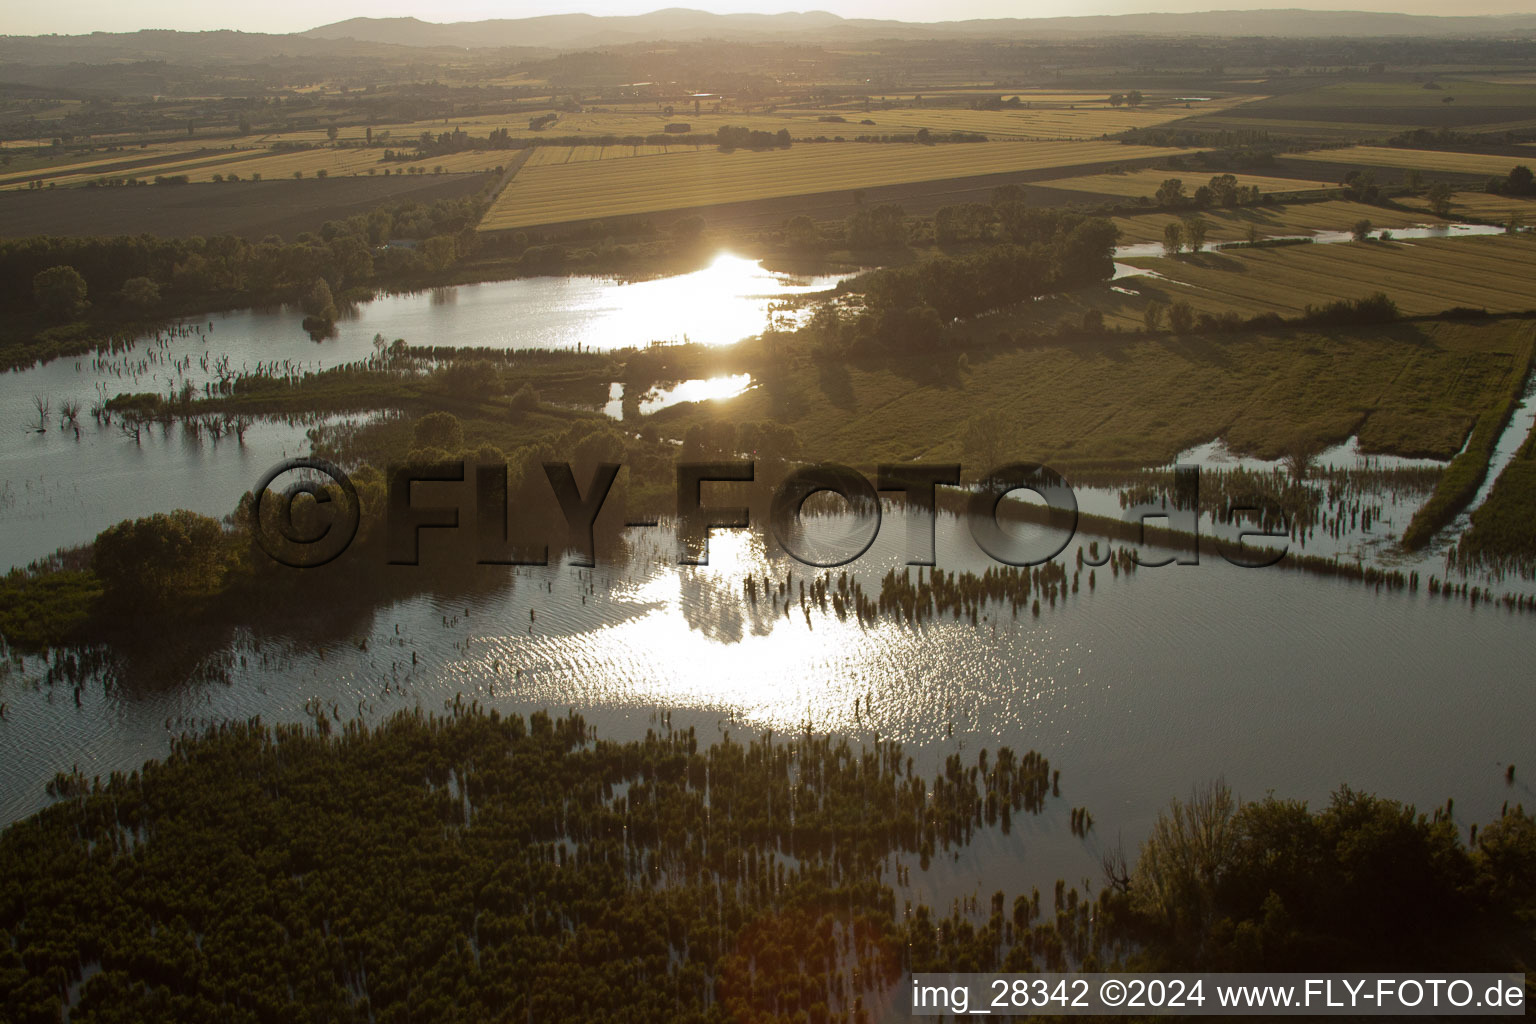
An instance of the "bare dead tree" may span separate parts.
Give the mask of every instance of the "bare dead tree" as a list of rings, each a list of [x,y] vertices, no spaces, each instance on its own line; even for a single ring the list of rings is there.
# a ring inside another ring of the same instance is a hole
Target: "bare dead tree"
[[[47,418],[51,408],[51,400],[45,398],[39,395],[33,395],[33,403],[37,411],[39,421],[38,432],[46,432],[47,426]]]
[[[1121,893],[1128,893],[1131,885],[1129,865],[1119,836],[1114,847],[1103,850],[1101,854],[1101,865],[1106,883],[1112,889]]]

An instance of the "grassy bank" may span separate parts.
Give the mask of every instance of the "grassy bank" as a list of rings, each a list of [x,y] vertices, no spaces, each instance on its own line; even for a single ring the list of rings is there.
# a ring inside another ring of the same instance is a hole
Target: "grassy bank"
[[[1475,496],[1486,477],[1494,447],[1513,413],[1536,354],[1536,341],[1527,327],[1523,347],[1524,360],[1518,363],[1522,371],[1513,375],[1514,384],[1505,397],[1481,412],[1464,450],[1453,459],[1430,498],[1415,514],[1403,533],[1400,543],[1409,550],[1421,549],[1442,528],[1453,520]]]

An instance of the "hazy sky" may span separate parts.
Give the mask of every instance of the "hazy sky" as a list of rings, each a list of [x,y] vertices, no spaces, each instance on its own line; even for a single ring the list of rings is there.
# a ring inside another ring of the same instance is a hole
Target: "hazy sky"
[[[267,0],[238,5],[178,0],[139,0],[135,2],[103,2],[99,0],[56,0],[50,3],[25,3],[20,0],[5,0],[0,15],[0,34],[83,33],[94,31],[129,31],[145,28],[207,29],[228,28],[264,32],[292,32],[356,16],[390,17],[410,15],[437,22],[520,17],[581,11],[596,14],[637,14],[667,6],[688,6],[720,12],[783,10],[760,0],[718,0],[705,4],[648,0],[558,0],[548,3],[498,3],[486,0]],[[838,0],[813,7],[846,16],[928,21],[994,17],[1018,17],[1296,7],[1460,15],[1532,12],[1532,0],[1473,0],[1449,6],[1435,0],[1349,0],[1336,6],[1315,3],[1303,5],[1291,0],[1035,0],[1029,4],[1010,0]]]

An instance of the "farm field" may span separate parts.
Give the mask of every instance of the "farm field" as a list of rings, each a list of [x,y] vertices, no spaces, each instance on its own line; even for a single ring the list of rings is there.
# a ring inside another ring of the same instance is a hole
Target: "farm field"
[[[1390,147],[1355,146],[1340,149],[1322,150],[1291,154],[1297,158],[1312,161],[1350,165],[1354,167],[1387,167],[1428,172],[1445,172],[1494,175],[1507,173],[1519,160],[1506,155],[1463,153],[1433,150],[1421,150]]]
[[[1203,210],[1196,213],[1207,223],[1207,242],[1244,241],[1252,228],[1262,238],[1349,230],[1361,219],[1371,220],[1374,229],[1397,229],[1424,224],[1444,223],[1425,208],[1422,213],[1412,213],[1340,199],[1326,201]],[[1165,225],[1181,219],[1173,213],[1164,212],[1113,218],[1120,230],[1122,244],[1162,242]]]
[[[968,176],[1084,165],[1121,158],[1151,159],[1191,151],[1150,147],[1129,148],[1116,143],[1032,142],[997,142],[927,146],[896,144],[852,144],[798,145],[788,150],[720,152],[716,150],[670,154],[628,161],[601,160],[571,165],[526,166],[499,195],[480,227],[484,231],[574,220],[652,212],[696,206]]]
[[[1483,192],[1459,192],[1452,195],[1450,210],[1453,214],[1500,222],[1506,221],[1513,215],[1518,217],[1521,223],[1528,226],[1536,222],[1536,198],[1505,196]],[[1428,200],[1422,197],[1406,197],[1398,201],[1404,205],[1428,209]]]
[[[847,123],[820,123],[816,135],[915,132],[919,127],[942,132],[964,131],[980,133],[996,138],[1083,139],[1165,124],[1207,110],[1224,110],[1248,101],[1249,97],[1221,99],[1191,105],[1150,103],[1138,108],[1112,107],[1102,93],[1070,103],[1057,100],[1048,106],[993,111],[945,108],[911,107],[888,110],[840,110],[835,113],[846,118]],[[811,119],[831,112],[815,110],[802,112]],[[1024,94],[1018,94],[1023,102],[1046,102]],[[874,126],[860,124],[864,120],[874,121]],[[797,126],[790,125],[793,134]]]
[[[1535,91],[1527,84],[1490,82],[1441,75],[1429,80],[1390,80],[1331,82],[1298,92],[1275,96],[1246,105],[1239,116],[1256,127],[1283,122],[1313,122],[1324,126],[1338,123],[1388,125],[1397,133],[1407,127],[1454,128],[1477,126],[1492,129],[1531,123]]]
[[[1153,169],[1139,169],[1120,173],[1105,173],[1044,181],[1037,183],[1042,187],[1079,191],[1133,198],[1154,196],[1162,182],[1170,178],[1179,178],[1184,184],[1188,194],[1209,180],[1207,172],[1172,171]],[[1313,191],[1337,188],[1335,184],[1326,182],[1238,173],[1236,177],[1240,186],[1247,187],[1257,186],[1263,193]]]
[[[1312,138],[1320,141],[1369,139],[1390,137],[1402,131],[1402,125],[1357,121],[1312,120],[1300,118],[1280,118],[1248,116],[1242,108],[1228,113],[1215,113],[1203,117],[1189,126],[1204,130],[1259,131]]]
[[[400,200],[428,201],[471,196],[489,180],[483,175],[426,175],[405,175],[314,178],[131,188],[57,189],[29,192],[0,192],[0,237],[124,235],[150,234],[174,237],[236,235],[256,241],[274,233],[290,240],[302,231],[318,231],[324,222],[371,211],[383,203]]]
[[[589,146],[539,146],[533,150],[523,167],[556,166],[614,159],[661,155],[668,153],[690,152],[703,148],[689,145],[665,146]]]
[[[212,182],[215,175],[248,179],[258,175],[265,179],[292,177],[295,171],[307,177],[323,169],[328,176],[382,174],[387,168],[392,175],[414,167],[418,173],[431,173],[440,165],[445,173],[481,172],[505,165],[512,155],[509,151],[464,152],[404,163],[382,163],[380,148],[321,148],[277,153],[264,149],[242,149],[229,151],[167,152],[164,160],[121,170],[104,170],[100,164],[88,169],[57,172],[50,175],[34,172],[10,181],[0,181],[0,189],[27,189],[29,181],[39,179],[59,187],[85,184],[102,178],[133,177],[151,181],[155,176],[186,176],[191,183]]]
[[[1360,298],[1379,291],[1388,294],[1406,315],[1434,314],[1453,307],[1479,307],[1494,312],[1536,310],[1536,294],[1530,283],[1536,279],[1536,238],[1487,236],[1469,238],[1292,246],[1269,249],[1241,249],[1164,259],[1127,261],[1151,269],[1158,277],[1134,283],[1144,300],[1187,301],[1198,310],[1215,313],[1235,312],[1247,316],[1270,311],[1291,317],[1330,300]]]
[[[1110,459],[1162,466],[1182,449],[1222,436],[1238,452],[1275,459],[1297,438],[1325,446],[1359,433],[1382,449],[1454,454],[1477,412],[1508,396],[1522,376],[1533,342],[1530,323],[1485,324],[1433,323],[1370,328],[1252,332],[1234,336],[1102,338],[976,355],[958,378],[935,381],[931,367],[853,365],[845,376],[830,377],[814,367],[796,370],[779,386],[758,389],[706,406],[675,406],[654,416],[678,433],[690,422],[716,417],[739,421],[779,418],[816,443],[818,457],[861,465],[887,458],[957,460],[965,418],[954,410],[997,411],[1005,422],[1001,446],[1067,470],[1075,462]]]
[[[446,174],[487,171],[506,164],[514,154],[508,151],[467,152],[443,155],[415,161],[385,163],[381,161],[382,150],[376,149],[320,149],[276,154],[270,153],[219,166],[200,167],[187,172],[192,181],[211,181],[213,173],[238,174],[242,179],[258,174],[267,179],[290,177],[297,171],[307,178],[323,168],[329,176],[380,174],[387,169],[393,174],[403,173],[408,168],[418,169],[418,173],[432,173],[439,165]]]
[[[13,163],[0,174],[0,188],[12,187],[36,179],[54,179],[91,172],[88,176],[98,176],[105,169],[132,164],[147,165],[185,157],[195,153],[213,154],[221,151],[228,152],[227,147],[210,147],[206,140],[187,140],[186,142],[149,144],[145,146],[131,146],[110,152],[101,152],[82,157],[36,158],[31,147],[22,148],[13,145],[5,150],[13,155]],[[121,170],[118,174],[137,173],[130,170]]]

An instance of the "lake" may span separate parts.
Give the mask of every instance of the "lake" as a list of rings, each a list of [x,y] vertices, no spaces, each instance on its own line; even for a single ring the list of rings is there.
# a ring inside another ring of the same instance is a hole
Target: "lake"
[[[709,567],[677,567],[666,528],[631,532],[629,558],[588,571],[565,566],[509,571],[501,587],[466,598],[422,594],[372,609],[342,635],[250,630],[204,653],[203,670],[143,688],[102,676],[80,688],[46,683],[47,658],[0,660],[1,742],[0,821],[42,807],[46,781],[74,764],[89,775],[132,768],[167,751],[170,735],[232,717],[304,722],[307,702],[373,721],[404,707],[439,712],[459,694],[508,711],[576,708],[611,738],[642,736],[661,708],[703,732],[811,729],[900,739],[930,774],[957,748],[968,757],[997,744],[1041,751],[1062,771],[1062,799],[1007,837],[989,833],[967,860],[938,863],[914,883],[927,896],[966,891],[1021,857],[1032,879],[1097,877],[1097,848],[1120,838],[1132,848],[1168,799],[1219,775],[1247,798],[1273,791],[1318,803],[1343,782],[1429,807],[1454,797],[1460,823],[1490,820],[1504,800],[1532,802],[1525,775],[1507,785],[1503,765],[1536,763],[1529,731],[1536,699],[1527,682],[1532,617],[1278,569],[1242,570],[1215,561],[1114,575],[1107,567],[1039,616],[990,606],[978,621],[861,624],[822,612],[746,600],[743,579],[806,574],[751,533],[717,533]],[[358,309],[324,342],[309,340],[295,310],[239,311],[181,325],[125,352],[93,355],[0,375],[0,421],[11,434],[0,450],[0,561],[13,566],[87,540],[118,519],[181,507],[221,516],[280,457],[307,452],[309,423],[257,422],[240,441],[151,426],[136,440],[89,415],[90,406],[120,392],[198,390],[225,369],[299,373],[368,357],[376,334],[420,345],[617,348],[659,341],[735,342],[797,312],[780,306],[840,280],[779,275],[727,255],[701,272],[653,282],[541,277],[381,298]],[[1382,553],[1424,494],[1383,484],[1377,523],[1308,539],[1307,553]],[[849,570],[869,588],[899,563],[902,512],[890,508],[876,545]],[[958,518],[940,518],[939,566],[981,573],[991,566]],[[641,397],[641,408],[739,393],[753,382],[739,375],[677,384]],[[1216,440],[1179,457],[1209,470],[1275,468],[1230,456]],[[1528,398],[1499,444],[1492,478],[1529,430],[1536,408]],[[1119,515],[1117,487],[1078,488],[1083,511]],[[1084,840],[1069,833],[1067,807],[1088,806],[1099,829]],[[1322,455],[1320,466],[1355,468],[1365,459],[1351,441]],[[1373,470],[1422,469],[1416,460],[1364,460]],[[80,402],[79,431],[58,421],[66,401]],[[36,432],[35,394],[51,403],[46,432]],[[624,395],[615,389],[606,412],[621,415]],[[195,642],[168,629],[165,645]],[[1413,564],[1434,567],[1434,548]]]
[[[0,377],[0,477],[0,569],[26,564],[63,546],[85,543],[116,521],[181,507],[207,515],[225,516],[265,470],[284,457],[309,453],[308,424],[262,421],[240,443],[234,438],[192,437],[178,423],[165,433],[157,424],[134,438],[123,434],[117,421],[103,425],[91,415],[92,407],[122,393],[175,393],[189,385],[196,394],[223,372],[251,372],[260,367],[277,375],[297,375],[364,359],[375,353],[373,337],[406,338],[410,345],[503,348],[620,348],[681,340],[724,345],[760,333],[772,324],[793,325],[801,314],[791,299],[831,288],[849,275],[802,277],[766,271],[753,261],[723,253],[701,271],[666,278],[628,283],[592,277],[534,277],[381,297],[357,307],[337,325],[336,336],[315,343],[302,328],[302,312],[288,309],[227,311],[145,338],[128,351],[62,359]],[[79,406],[76,422],[60,425],[62,409],[71,401]],[[41,433],[35,397],[50,403]],[[693,400],[702,393],[692,386],[671,401]]]
[[[442,712],[457,695],[508,711],[577,709],[607,737],[641,737],[661,708],[706,738],[723,730],[825,731],[900,739],[930,774],[957,748],[968,757],[1002,744],[1041,751],[1062,773],[1062,797],[1043,818],[988,840],[986,857],[1023,857],[1031,879],[1097,877],[1097,847],[1121,835],[1131,849],[1169,798],[1219,776],[1247,798],[1273,791],[1318,803],[1343,783],[1431,807],[1453,797],[1460,824],[1491,820],[1503,800],[1533,802],[1526,775],[1506,785],[1503,764],[1536,764],[1529,725],[1536,715],[1536,693],[1528,684],[1532,617],[1272,568],[1244,570],[1215,561],[1113,574],[1107,567],[1038,617],[992,605],[979,620],[867,625],[799,607],[798,584],[808,571],[770,553],[759,535],[716,531],[708,567],[678,567],[665,528],[633,532],[631,557],[621,564],[509,570],[503,588],[471,598],[418,595],[375,610],[356,631],[319,642],[312,636],[250,632],[210,655],[217,680],[141,688],[98,682],[83,687],[78,708],[72,687],[41,685],[43,659],[26,659],[0,682],[10,714],[0,727],[8,767],[0,784],[0,817],[7,821],[42,806],[46,780],[75,763],[89,776],[164,755],[171,734],[228,718],[303,722],[306,700],[373,721],[404,707]],[[871,551],[849,568],[869,588],[900,562],[905,536],[901,513],[892,507]],[[945,572],[992,568],[956,517],[940,516],[936,557]],[[790,608],[742,597],[746,574],[782,581],[793,570]],[[1087,806],[1099,825],[1086,840],[1070,835],[1067,807]],[[980,865],[948,865],[948,886],[965,885]]]

